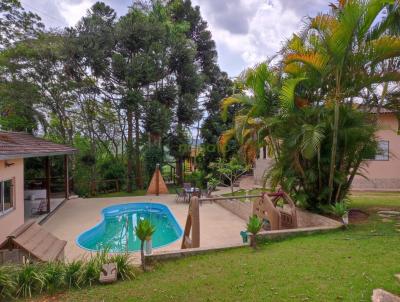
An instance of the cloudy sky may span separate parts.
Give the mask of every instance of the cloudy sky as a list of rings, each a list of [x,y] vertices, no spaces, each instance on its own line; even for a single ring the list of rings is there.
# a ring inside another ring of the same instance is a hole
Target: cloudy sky
[[[244,69],[276,53],[285,39],[290,37],[292,33],[300,29],[304,21],[304,16],[313,16],[319,12],[328,9],[329,0],[196,0],[192,0],[195,4],[200,6],[203,18],[208,22],[218,49],[219,63],[222,69],[228,72],[230,76],[236,76]],[[86,12],[96,0],[21,0],[24,7],[39,14],[48,27],[60,27],[74,25]],[[126,13],[128,6],[133,2],[130,0],[102,0],[117,11],[119,16]]]

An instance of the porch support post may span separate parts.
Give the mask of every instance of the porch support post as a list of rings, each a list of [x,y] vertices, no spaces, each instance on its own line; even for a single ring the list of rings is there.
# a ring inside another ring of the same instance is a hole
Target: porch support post
[[[65,199],[69,199],[70,195],[70,191],[69,190],[70,186],[69,179],[69,160],[68,155],[64,155],[64,185]]]
[[[50,187],[51,183],[50,184],[51,180],[50,162],[50,158],[46,156],[45,161],[45,170],[46,186],[46,190],[47,208],[47,212],[50,213],[50,197],[51,191]]]

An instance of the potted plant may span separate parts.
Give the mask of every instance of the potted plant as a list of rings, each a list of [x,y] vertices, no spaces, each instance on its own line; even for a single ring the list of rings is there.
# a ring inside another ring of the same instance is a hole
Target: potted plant
[[[331,213],[341,219],[343,225],[347,226],[349,222],[349,218],[348,215],[349,213],[347,204],[344,202],[338,202],[333,205],[331,205]]]
[[[151,241],[152,236],[156,230],[155,226],[149,221],[151,220],[144,219],[143,220],[139,220],[139,222],[135,228],[135,232],[136,236],[140,239],[141,243],[141,259],[142,267],[143,271],[146,271],[146,266],[144,252],[144,245],[145,241]],[[151,244],[150,242],[150,246],[151,248]]]
[[[256,248],[256,236],[261,229],[263,224],[261,220],[255,215],[251,217],[249,217],[249,221],[247,224],[247,232],[251,233],[250,240],[250,244],[255,250]]]

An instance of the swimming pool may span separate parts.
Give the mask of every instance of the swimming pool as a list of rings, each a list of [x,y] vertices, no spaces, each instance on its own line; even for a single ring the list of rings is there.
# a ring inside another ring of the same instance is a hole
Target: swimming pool
[[[158,248],[172,243],[180,238],[184,232],[167,206],[157,203],[149,203],[133,203],[121,204],[108,207],[102,210],[103,221],[97,225],[79,235],[76,241],[81,248],[92,251],[98,251],[103,249],[107,249],[111,252],[131,252],[140,250],[140,241],[135,234],[135,228],[139,220],[144,219],[148,219],[156,226],[156,230],[152,238],[152,244],[153,248]]]

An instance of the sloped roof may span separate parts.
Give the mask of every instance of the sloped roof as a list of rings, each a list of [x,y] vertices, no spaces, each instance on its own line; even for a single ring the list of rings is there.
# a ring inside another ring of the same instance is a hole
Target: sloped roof
[[[33,220],[26,223],[18,228],[8,236],[6,240],[0,245],[0,249],[12,248],[16,246],[24,250],[39,260],[45,262],[57,260],[59,255],[64,249],[67,242],[59,239],[40,226]]]
[[[18,132],[8,132],[0,131],[0,160],[19,158],[50,156],[60,155],[67,154],[71,154],[77,151],[76,149],[68,146],[54,143],[31,135],[26,133]]]

